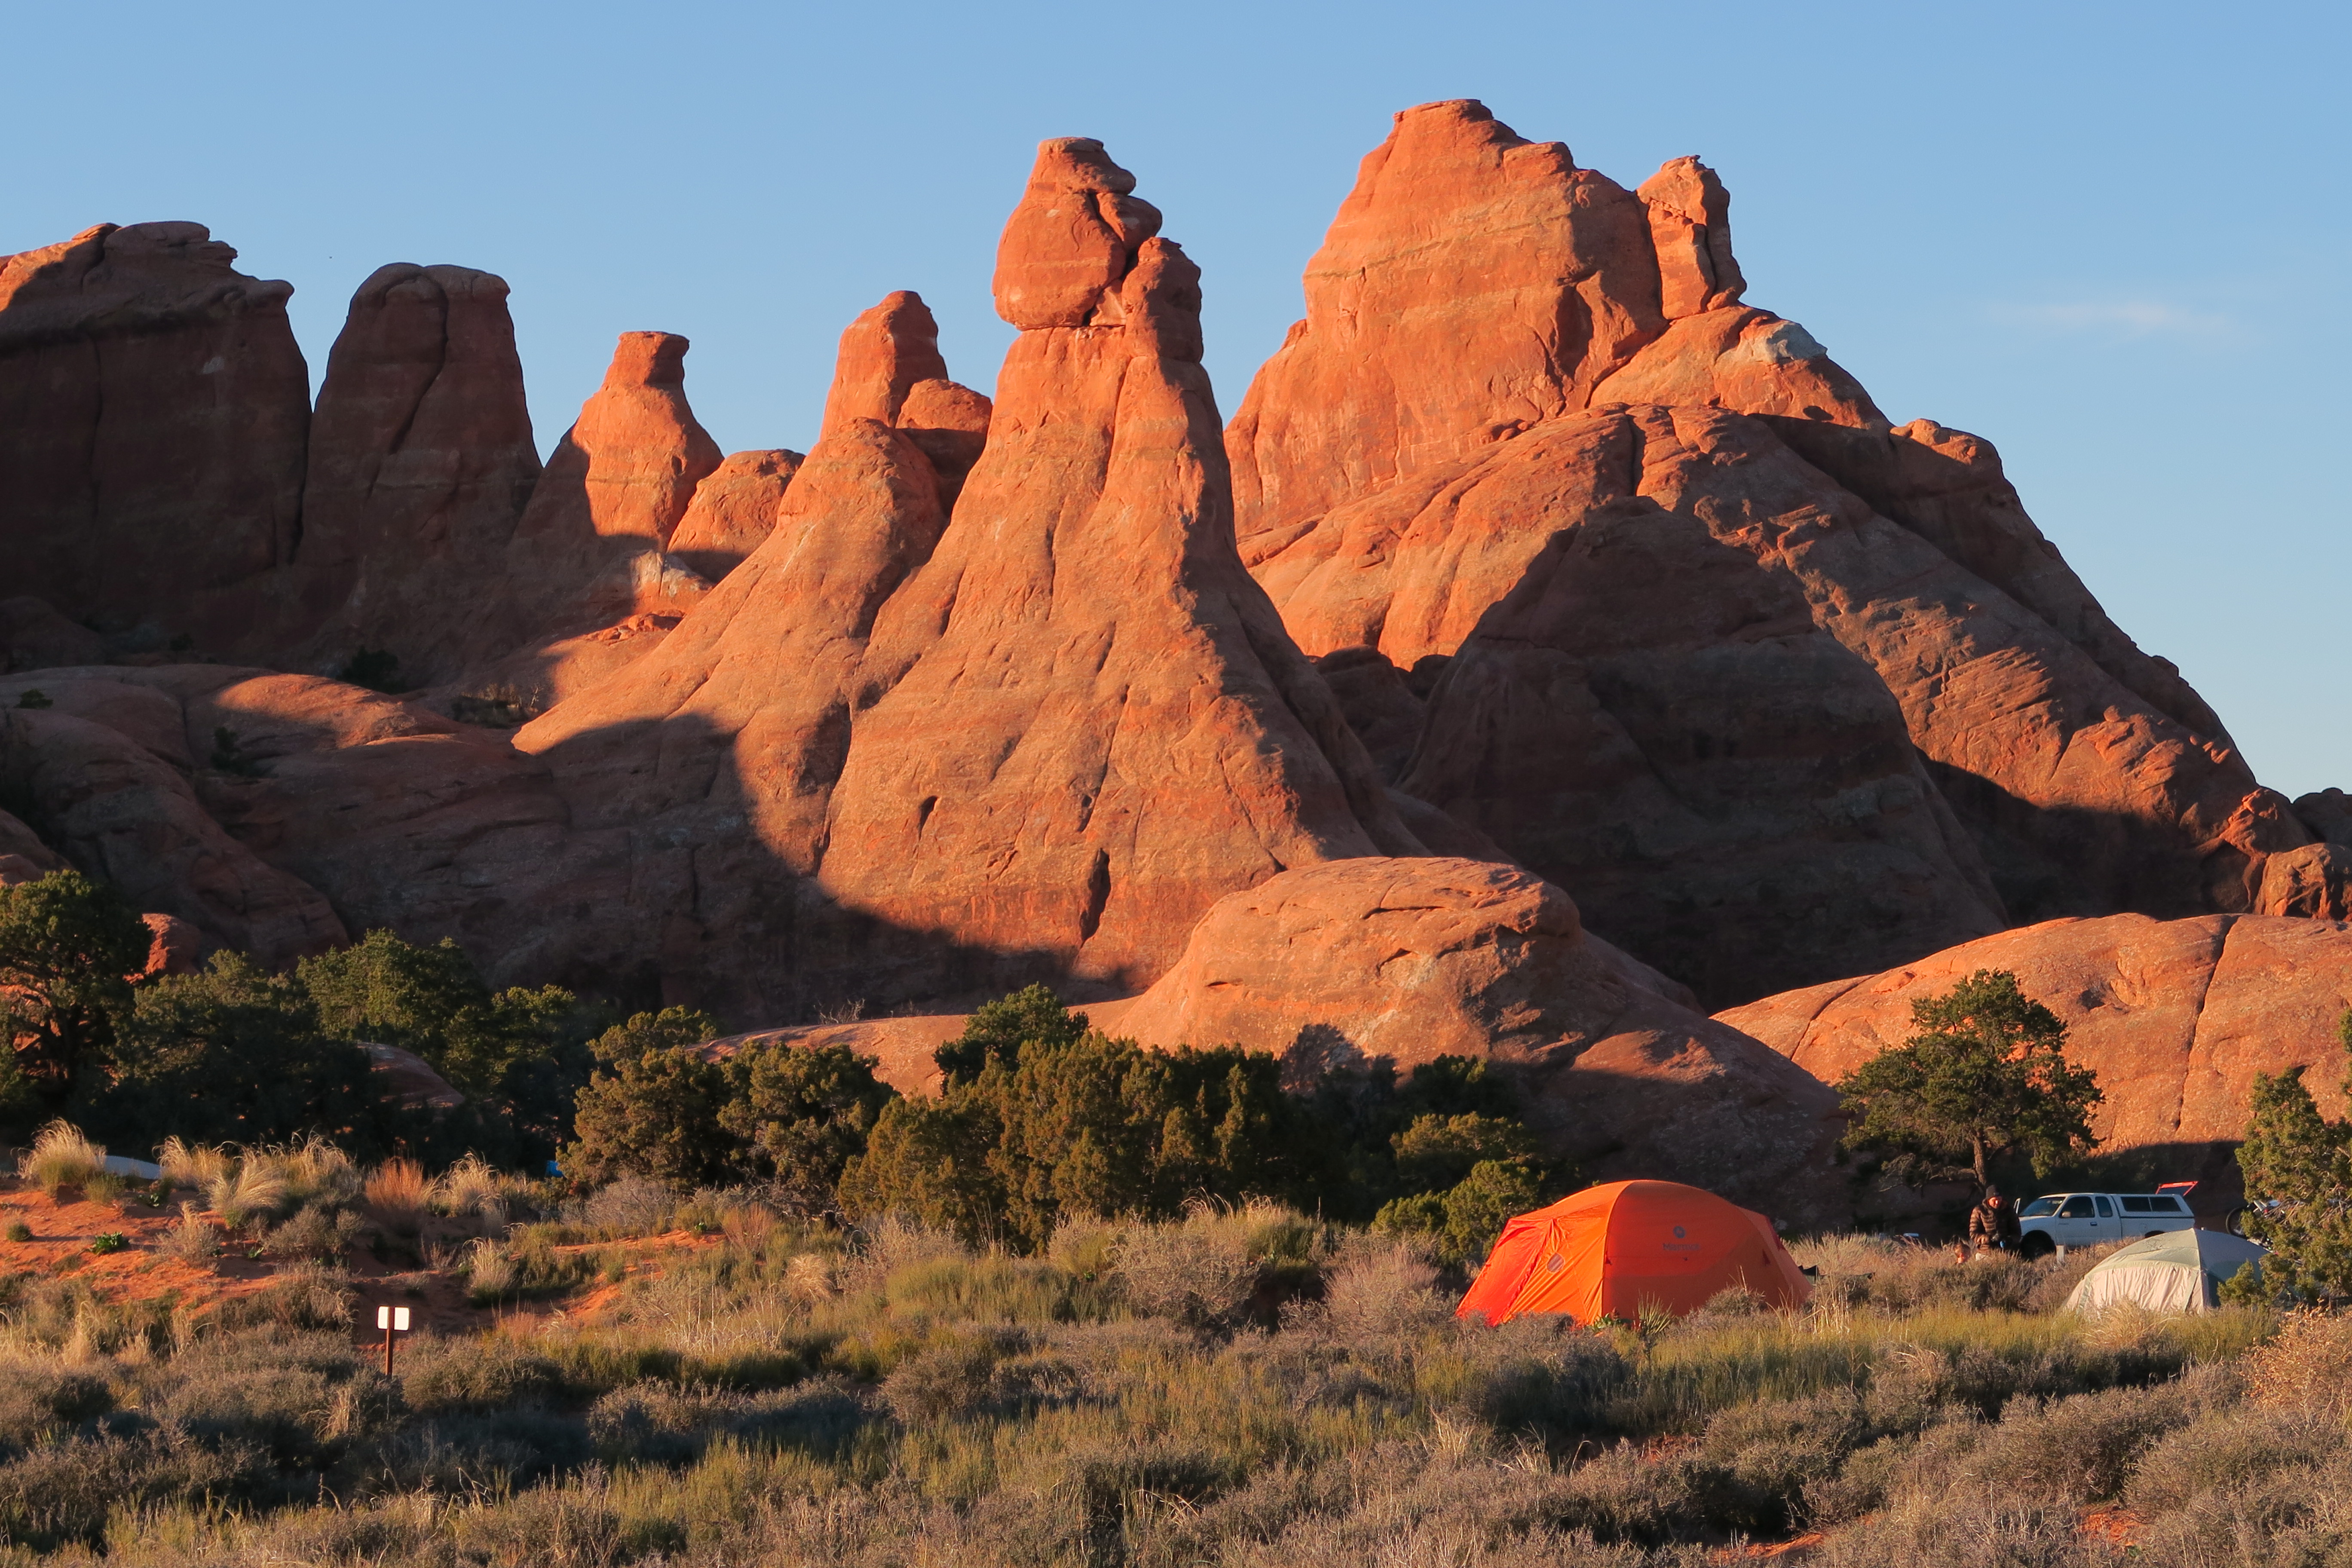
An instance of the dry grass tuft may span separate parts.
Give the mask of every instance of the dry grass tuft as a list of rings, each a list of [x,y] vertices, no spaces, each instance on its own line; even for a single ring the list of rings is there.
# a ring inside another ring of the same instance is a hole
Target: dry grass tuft
[[[520,1279],[520,1268],[502,1244],[489,1237],[475,1238],[465,1252],[461,1267],[467,1277],[468,1299],[477,1305],[488,1305],[511,1292]]]
[[[451,1218],[475,1217],[485,1237],[504,1229],[509,1217],[505,1181],[496,1170],[478,1155],[469,1153],[445,1173],[434,1188],[434,1205]]]
[[[2248,1394],[2252,1404],[2265,1409],[2296,1409],[2326,1419],[2341,1420],[2352,1414],[2352,1316],[2305,1309],[2290,1313],[2273,1340],[2252,1352],[2248,1363]]]
[[[183,1205],[177,1219],[164,1231],[159,1248],[167,1255],[193,1264],[207,1265],[217,1256],[221,1243],[220,1232],[193,1207]]]
[[[208,1206],[232,1231],[240,1231],[276,1215],[286,1205],[289,1196],[286,1181],[257,1160],[247,1158],[238,1161],[234,1168],[206,1183],[205,1191]]]
[[[170,1187],[198,1189],[228,1173],[235,1162],[230,1152],[216,1145],[192,1144],[175,1135],[166,1139],[157,1151],[157,1160],[163,1173],[163,1179]]]
[[[54,1199],[61,1190],[84,1188],[101,1174],[107,1152],[104,1145],[95,1142],[61,1119],[42,1127],[27,1152],[20,1160],[19,1173]]]
[[[433,1196],[433,1185],[417,1161],[395,1158],[382,1164],[367,1175],[362,1193],[370,1211],[389,1230],[398,1235],[413,1237],[421,1232]]]

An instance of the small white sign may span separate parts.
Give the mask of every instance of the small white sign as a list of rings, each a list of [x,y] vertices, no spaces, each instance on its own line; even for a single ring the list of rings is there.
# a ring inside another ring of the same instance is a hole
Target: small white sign
[[[391,1327],[391,1308],[387,1306],[379,1306],[376,1316],[376,1326],[380,1329],[387,1329]]]
[[[410,1325],[410,1309],[404,1306],[394,1309],[393,1327],[398,1331],[408,1331]]]
[[[376,1326],[380,1329],[389,1329],[398,1331],[407,1331],[410,1327],[410,1308],[404,1307],[379,1306],[376,1316]]]

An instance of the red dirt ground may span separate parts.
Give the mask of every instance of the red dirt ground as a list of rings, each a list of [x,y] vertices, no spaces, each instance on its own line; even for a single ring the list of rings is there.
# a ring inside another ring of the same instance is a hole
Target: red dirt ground
[[[58,1203],[33,1187],[0,1192],[0,1233],[14,1223],[26,1224],[33,1237],[21,1243],[0,1238],[0,1277],[72,1278],[85,1284],[98,1300],[113,1305],[159,1300],[201,1314],[263,1289],[288,1266],[270,1259],[249,1260],[236,1252],[201,1263],[184,1260],[163,1251],[164,1234],[177,1218],[178,1202],[158,1210],[134,1201],[122,1205],[85,1201],[68,1188]],[[722,1238],[679,1230],[656,1237],[557,1247],[557,1256],[592,1254],[625,1259],[622,1282],[593,1279],[569,1294],[480,1308],[469,1304],[462,1279],[421,1266],[406,1255],[383,1256],[355,1247],[343,1260],[357,1292],[353,1334],[362,1342],[379,1342],[374,1309],[381,1304],[412,1308],[412,1331],[466,1332],[501,1323],[528,1325],[553,1319],[593,1323],[617,1304],[629,1280],[657,1270],[671,1258],[719,1244]],[[455,1225],[436,1226],[425,1239],[454,1250],[472,1234]],[[93,1240],[104,1233],[121,1234],[128,1246],[105,1255],[89,1251]]]

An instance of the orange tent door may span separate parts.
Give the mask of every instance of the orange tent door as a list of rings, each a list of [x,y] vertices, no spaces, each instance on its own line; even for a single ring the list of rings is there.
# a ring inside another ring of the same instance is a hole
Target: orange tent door
[[[1766,1218],[1701,1190],[1673,1183],[1637,1181],[1597,1186],[1510,1222],[1457,1312],[1498,1323],[1523,1313],[1562,1313],[1586,1324],[1604,1315],[1633,1321],[1645,1310],[1686,1314],[1723,1289],[1742,1285],[1776,1307],[1801,1305],[1811,1288]]]

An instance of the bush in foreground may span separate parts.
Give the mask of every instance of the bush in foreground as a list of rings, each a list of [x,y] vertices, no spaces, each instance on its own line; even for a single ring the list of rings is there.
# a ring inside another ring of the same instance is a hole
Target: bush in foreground
[[[2344,1360],[2337,1321],[2315,1315],[2276,1339],[2262,1310],[2168,1321],[2123,1313],[2095,1321],[1988,1301],[1962,1268],[1858,1237],[1800,1248],[1830,1279],[1861,1282],[1786,1314],[1727,1299],[1683,1321],[1591,1332],[1540,1319],[1489,1329],[1452,1319],[1454,1293],[1420,1247],[1263,1204],[1152,1219],[1065,1220],[1036,1257],[972,1249],[942,1231],[887,1219],[849,1238],[736,1194],[680,1198],[643,1182],[465,1255],[478,1293],[510,1301],[566,1264],[539,1236],[693,1224],[715,1239],[659,1275],[630,1274],[610,1319],[413,1341],[389,1386],[352,1336],[302,1326],[350,1319],[339,1276],[311,1268],[211,1327],[104,1305],[61,1279],[20,1293],[0,1340],[0,1528],[26,1561],[208,1562],[811,1563],[1336,1565],[1339,1563],[1697,1564],[1727,1544],[1822,1528],[1831,1563],[2106,1562],[2108,1548],[2078,1533],[2087,1508],[2119,1503],[2139,1511],[2147,1563],[2329,1561],[2351,1541],[2334,1491],[2352,1479],[2332,1398]],[[2052,1259],[1990,1289],[2000,1302],[2047,1299],[2064,1269]]]

